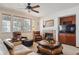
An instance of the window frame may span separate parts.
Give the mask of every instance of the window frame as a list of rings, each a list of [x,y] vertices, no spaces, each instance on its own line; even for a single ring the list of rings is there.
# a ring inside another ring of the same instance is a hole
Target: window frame
[[[13,30],[13,22],[14,18],[13,20],[14,17],[18,18],[19,22],[20,20],[21,26],[21,27],[19,31],[22,32],[22,17],[18,16],[12,16],[12,32],[17,32]]]
[[[11,15],[9,14],[2,13],[1,18],[2,16],[1,20],[2,18],[1,23],[1,32],[4,33],[8,33],[12,32],[11,29]],[[10,32],[4,31],[3,30],[3,24],[2,24],[4,19],[3,18],[4,15],[9,16],[10,16],[10,20],[9,18],[10,24]]]
[[[17,16],[9,14],[3,13],[1,15],[1,20],[2,18],[1,23],[1,32],[4,33],[11,33],[16,31],[13,31],[13,17],[18,17],[18,19],[19,19],[21,24],[21,28],[20,32],[24,33],[31,32],[32,32],[32,19],[24,17]],[[10,20],[9,18],[10,24],[10,32],[9,32],[5,31],[7,32],[3,31],[3,27],[2,23],[3,19],[3,15],[10,16]],[[30,31],[28,30],[29,31],[25,31],[23,28],[23,23],[24,19],[29,20],[30,20]]]
[[[26,19],[26,20],[30,20],[30,31],[28,30],[29,31],[25,31],[23,28],[23,24],[22,25],[22,31],[23,33],[32,32],[32,22],[30,18],[24,18],[23,19],[22,23],[24,23],[23,21]]]

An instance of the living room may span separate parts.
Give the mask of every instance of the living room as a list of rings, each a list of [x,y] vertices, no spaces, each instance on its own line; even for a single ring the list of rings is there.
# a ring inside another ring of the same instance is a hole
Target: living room
[[[79,37],[78,34],[79,28],[78,24],[79,25],[78,21],[79,17],[78,18],[79,13],[78,12],[79,8],[79,4],[77,3],[4,3],[0,4],[0,34],[1,43],[0,44],[1,48],[0,53],[2,55],[8,55],[6,54],[11,55],[78,55],[79,53],[79,39],[78,41]],[[2,42],[2,40],[6,48],[3,48]],[[73,31],[68,31],[71,29]],[[6,50],[8,51],[3,51]],[[65,27],[65,31],[64,29]],[[69,38],[66,38],[67,37]]]

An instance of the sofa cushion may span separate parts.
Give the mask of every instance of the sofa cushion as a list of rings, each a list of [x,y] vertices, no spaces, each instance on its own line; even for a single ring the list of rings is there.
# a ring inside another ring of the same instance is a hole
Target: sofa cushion
[[[29,53],[33,51],[29,48],[21,44],[17,46],[15,46],[14,50],[14,54],[17,55],[24,55]]]
[[[7,48],[4,44],[2,40],[0,38],[0,55],[9,55],[9,52]]]

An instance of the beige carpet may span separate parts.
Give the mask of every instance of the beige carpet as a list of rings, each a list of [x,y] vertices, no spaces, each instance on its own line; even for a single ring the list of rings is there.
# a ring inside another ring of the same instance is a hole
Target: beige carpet
[[[79,53],[79,48],[77,48],[73,46],[63,44],[63,51],[64,55],[77,55],[75,54]]]

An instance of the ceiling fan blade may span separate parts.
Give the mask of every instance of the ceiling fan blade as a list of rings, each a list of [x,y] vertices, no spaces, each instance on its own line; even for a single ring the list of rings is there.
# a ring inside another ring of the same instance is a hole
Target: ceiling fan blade
[[[31,7],[33,8],[37,8],[41,6],[37,5],[35,6]]]
[[[31,10],[37,13],[38,13],[40,12],[32,9]]]

